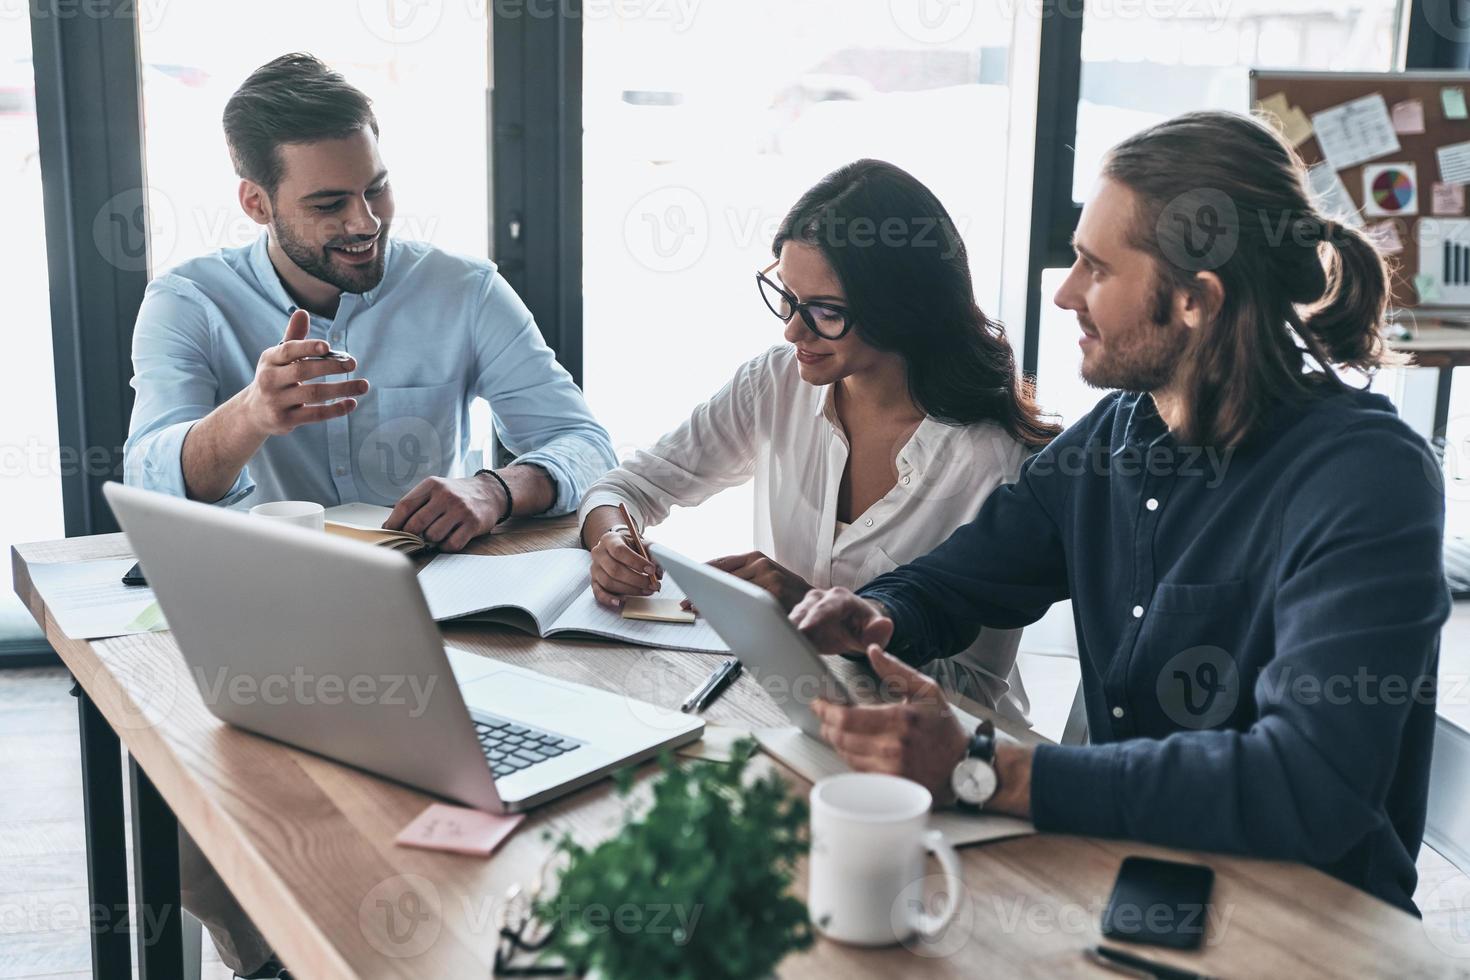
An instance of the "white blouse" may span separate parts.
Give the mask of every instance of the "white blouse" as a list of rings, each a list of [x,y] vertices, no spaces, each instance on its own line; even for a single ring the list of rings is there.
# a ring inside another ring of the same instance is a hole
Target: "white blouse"
[[[694,506],[723,490],[756,479],[755,539],[758,550],[815,586],[859,588],[879,575],[931,551],[961,525],[973,519],[982,503],[997,486],[1017,480],[1027,449],[993,422],[954,426],[926,417],[896,455],[898,482],[883,498],[842,528],[837,518],[838,494],[850,447],[834,409],[832,386],[814,386],[801,380],[793,346],[782,344],[747,362],[717,394],[696,409],[689,419],[645,451],[638,451],[590,488],[579,510],[582,522],[595,507],[625,503],[640,528],[659,524],[674,506]],[[952,658],[935,660],[923,668],[951,690],[989,705],[1015,720],[1024,720],[1029,704],[1014,665],[1021,630],[985,630],[971,647]]]

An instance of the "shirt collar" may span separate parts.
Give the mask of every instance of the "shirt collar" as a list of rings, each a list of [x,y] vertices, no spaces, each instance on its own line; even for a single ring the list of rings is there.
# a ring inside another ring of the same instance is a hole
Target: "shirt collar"
[[[269,256],[269,232],[262,232],[250,249],[249,264],[260,288],[287,316],[298,307],[285,288]],[[392,260],[393,242],[391,237],[385,235],[383,239],[384,255],[384,275],[378,286],[371,290],[357,295],[364,306],[371,307],[382,291],[388,275],[388,268]]]
[[[1131,393],[1123,397],[1133,400],[1129,410],[1124,432],[1124,446],[1150,447],[1168,436],[1170,431],[1157,411],[1157,407],[1150,393]]]
[[[270,259],[268,250],[269,232],[262,232],[251,247],[249,263],[259,288],[287,315],[296,309],[296,305],[282,283]]]
[[[818,397],[814,399],[814,418],[825,418],[836,428],[841,428],[835,412],[835,385],[826,385],[820,390]]]
[[[936,458],[942,458],[944,434],[953,428],[926,415],[905,445],[901,448],[897,462],[902,473],[922,476],[927,463]],[[827,385],[815,402],[814,418],[826,418],[834,429],[840,432],[842,427],[835,410],[835,385]]]

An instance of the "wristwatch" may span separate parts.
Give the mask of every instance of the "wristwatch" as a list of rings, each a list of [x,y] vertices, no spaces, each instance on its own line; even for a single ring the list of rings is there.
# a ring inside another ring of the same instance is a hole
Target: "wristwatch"
[[[999,786],[998,776],[994,767],[995,741],[993,722],[985,721],[980,724],[970,740],[966,755],[952,770],[950,781],[958,804],[963,807],[978,809],[993,797]]]

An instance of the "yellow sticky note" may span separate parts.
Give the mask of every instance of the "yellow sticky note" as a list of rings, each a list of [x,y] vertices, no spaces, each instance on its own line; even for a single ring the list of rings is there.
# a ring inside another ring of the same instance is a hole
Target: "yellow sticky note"
[[[1310,120],[1299,107],[1291,107],[1281,119],[1282,123],[1281,131],[1283,136],[1291,146],[1298,147],[1313,135],[1313,128]]]
[[[1441,89],[1441,99],[1446,118],[1453,120],[1464,120],[1470,117],[1470,110],[1467,106],[1466,97],[1463,88],[1457,87],[1446,87]]]
[[[1290,107],[1287,97],[1284,93],[1277,93],[1267,98],[1258,100],[1257,108],[1273,115],[1279,119],[1284,118]]]

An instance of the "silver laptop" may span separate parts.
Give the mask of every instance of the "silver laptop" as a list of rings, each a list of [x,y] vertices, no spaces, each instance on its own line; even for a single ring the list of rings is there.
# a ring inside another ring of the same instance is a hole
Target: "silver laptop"
[[[234,725],[480,809],[505,813],[523,810],[587,784],[616,769],[701,737],[701,719],[445,646],[418,585],[412,561],[394,551],[110,482],[103,491],[137,556],[203,699],[212,714]]]
[[[818,696],[837,703],[853,703],[856,699],[828,669],[822,656],[790,621],[786,611],[769,592],[749,582],[689,558],[656,543],[648,543],[650,553],[679,586],[760,685],[795,725],[812,737],[820,739],[821,723],[808,705]]]

